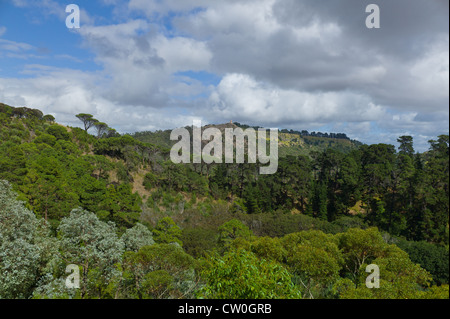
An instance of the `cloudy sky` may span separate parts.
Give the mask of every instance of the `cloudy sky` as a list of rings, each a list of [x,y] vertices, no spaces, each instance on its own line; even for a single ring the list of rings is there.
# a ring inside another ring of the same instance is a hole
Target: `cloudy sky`
[[[16,106],[29,106],[55,116],[59,123],[80,127],[74,114],[89,113],[123,133],[145,130],[167,129],[192,124],[193,119],[201,119],[203,124],[233,121],[261,126],[325,132],[342,132],[365,143],[396,143],[397,137],[407,134],[414,136],[416,149],[422,152],[428,148],[427,140],[449,132],[449,0],[166,0],[79,0],[67,1],[41,0],[0,0],[0,102]],[[81,10],[80,29],[66,28],[66,5],[76,3]],[[366,5],[376,3],[380,9],[380,29],[366,28]]]

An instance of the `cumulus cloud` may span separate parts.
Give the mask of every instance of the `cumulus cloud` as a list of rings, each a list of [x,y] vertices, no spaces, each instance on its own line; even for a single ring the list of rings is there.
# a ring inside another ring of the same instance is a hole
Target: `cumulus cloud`
[[[316,91],[334,91],[357,90],[371,96],[375,103],[389,103],[391,97],[397,102],[391,107],[400,107],[399,100],[418,101],[417,105],[426,98],[430,99],[434,92],[427,91],[421,83],[425,78],[434,77],[435,69],[445,69],[441,74],[444,82],[430,81],[440,88],[448,82],[448,75],[445,71],[448,67],[448,48],[448,32],[443,31],[443,26],[448,23],[448,16],[441,14],[442,4],[437,1],[426,3],[418,1],[382,1],[380,5],[382,12],[382,28],[376,31],[367,29],[364,22],[366,17],[365,8],[369,1],[350,0],[338,1],[265,1],[237,1],[215,4],[196,14],[178,17],[175,24],[195,37],[207,39],[214,56],[212,60],[214,71],[224,73],[245,73],[285,89]],[[437,63],[418,77],[410,71],[422,63],[429,56]],[[448,89],[443,89],[442,93],[448,97]],[[420,90],[411,89],[412,86],[424,88]],[[389,89],[393,84],[397,89]],[[430,22],[429,17],[437,18]]]
[[[247,75],[239,74],[227,74],[211,95],[208,102],[212,106],[211,113],[218,118],[228,118],[255,124],[261,121],[273,125],[282,123],[303,125],[307,123],[326,123],[336,121],[360,122],[381,120],[386,114],[384,107],[372,103],[370,97],[349,91],[314,93],[280,89],[274,86],[259,82]]]
[[[171,95],[174,91],[174,87],[180,87],[180,83],[172,75],[180,71],[193,70],[202,70],[208,67],[211,54],[204,43],[190,38],[176,37],[168,38],[152,30],[152,25],[143,20],[132,20],[126,23],[102,26],[91,26],[80,28],[80,33],[84,40],[86,46],[95,52],[97,62],[104,66],[104,71],[112,78],[105,93],[107,97],[116,102],[132,105],[140,105],[152,107],[163,107],[172,103]],[[189,96],[188,86],[184,85],[184,93]],[[195,89],[192,93],[197,94],[199,89]]]
[[[104,122],[122,132],[132,132],[190,125],[194,119],[201,119],[195,116],[181,114],[182,110],[171,107],[163,110],[141,106],[122,104],[117,103],[106,98],[91,88],[96,86],[100,78],[95,73],[76,72],[66,69],[51,68],[39,65],[28,65],[25,72],[36,76],[24,79],[0,79],[0,101],[14,106],[30,106],[39,107],[44,113],[54,115],[58,122],[73,126],[81,126],[74,114],[83,113],[94,114],[96,118]]]

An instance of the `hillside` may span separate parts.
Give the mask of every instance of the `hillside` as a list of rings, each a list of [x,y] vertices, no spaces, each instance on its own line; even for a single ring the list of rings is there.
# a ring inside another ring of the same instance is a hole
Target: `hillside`
[[[154,140],[118,134],[88,114],[73,115],[101,126],[102,131],[59,125],[53,117],[31,108],[17,108],[0,103],[0,252],[0,272],[8,275],[0,278],[0,297],[25,298],[68,298],[215,298],[224,282],[233,285],[225,274],[236,273],[225,268],[237,262],[243,271],[249,271],[249,291],[267,291],[259,297],[316,298],[405,298],[448,298],[448,265],[449,219],[448,182],[449,137],[443,134],[430,142],[430,150],[424,154],[414,153],[411,137],[402,137],[399,151],[389,144],[362,145],[344,151],[338,147],[327,147],[313,155],[307,141],[318,139],[336,144],[354,143],[342,137],[338,141],[320,136],[299,137],[296,133],[280,133],[280,149],[293,150],[279,159],[278,171],[271,175],[259,175],[258,164],[175,164],[170,161],[166,133],[142,134]],[[379,263],[383,273],[401,286],[386,285],[383,289],[369,291],[358,289],[366,268],[354,257],[372,251],[366,261]],[[67,291],[61,284],[68,259],[83,267],[83,287],[75,293]],[[235,277],[237,287],[227,298],[256,296],[242,294],[241,280]],[[270,286],[267,290],[261,289],[261,280]],[[297,155],[305,150],[314,156]],[[233,124],[214,126],[222,130]],[[28,267],[26,272],[17,271],[17,267]],[[300,278],[307,280],[308,285],[301,285]],[[338,290],[330,294],[330,285]]]

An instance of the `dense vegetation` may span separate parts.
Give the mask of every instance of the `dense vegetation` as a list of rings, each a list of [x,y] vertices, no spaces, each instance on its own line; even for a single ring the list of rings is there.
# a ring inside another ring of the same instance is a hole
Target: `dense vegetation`
[[[30,108],[16,108],[0,103],[0,298],[448,298],[449,206],[449,136],[442,135],[431,141],[429,152],[415,153],[412,137],[399,137],[399,148],[388,144],[360,145],[343,137],[301,136],[294,131],[283,138],[309,138],[341,141],[313,148],[303,140],[280,155],[278,173],[271,175],[258,175],[258,164],[173,164],[169,159],[169,146],[166,134],[158,133],[159,142],[149,141],[149,132],[123,136],[88,114],[77,114],[85,129],[58,125],[52,116]],[[380,289],[365,288],[366,266],[372,263],[379,265],[381,277]],[[80,290],[65,287],[67,264],[79,265],[82,279]],[[340,147],[341,143],[350,143],[351,147]]]

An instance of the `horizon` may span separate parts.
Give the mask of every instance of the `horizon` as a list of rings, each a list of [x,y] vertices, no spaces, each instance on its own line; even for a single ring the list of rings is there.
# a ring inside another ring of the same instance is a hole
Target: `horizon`
[[[271,127],[299,131],[344,133],[351,139],[367,144],[383,143],[397,145],[397,138],[404,135],[413,136],[416,152],[423,152],[429,149],[428,141],[449,132],[449,63],[448,2],[437,0],[426,2],[417,0],[379,1],[342,0],[337,3],[330,0],[320,2],[309,0],[220,1],[212,3],[205,0],[175,1],[111,0],[73,1],[81,9],[80,28],[68,29],[66,5],[52,0],[38,1],[8,0],[0,2],[0,101],[11,106],[36,108],[54,116],[57,122],[69,126],[81,126],[74,114],[88,113],[121,133],[166,130],[189,125],[197,119],[206,124],[236,122],[252,126]],[[365,23],[367,17],[366,6],[376,2],[380,9],[380,28],[369,29]]]

